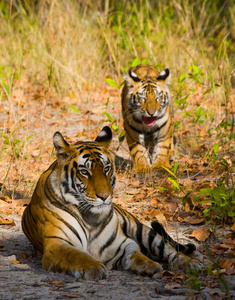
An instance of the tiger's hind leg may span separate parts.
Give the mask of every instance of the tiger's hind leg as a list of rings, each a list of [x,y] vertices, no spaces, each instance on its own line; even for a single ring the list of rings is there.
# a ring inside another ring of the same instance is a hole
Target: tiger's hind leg
[[[140,222],[130,213],[118,206],[114,204],[114,208],[117,215],[124,234],[136,242],[137,248],[133,248],[132,254],[129,254],[129,261],[132,262],[129,266],[131,269],[131,265],[138,273],[138,268],[141,268],[141,264],[146,261],[145,254],[154,261],[163,261],[168,262],[171,267],[175,269],[193,269],[202,270],[204,267],[204,257],[196,248],[194,244],[190,243],[186,245],[183,245],[172,239],[170,235],[165,230],[163,226],[159,222],[155,221],[152,222],[150,227]],[[138,255],[134,254],[134,251],[138,253],[139,249],[144,252],[139,265],[138,259]],[[156,268],[160,269],[162,267],[157,264]],[[128,268],[128,258],[125,264]],[[152,262],[148,262],[150,266]]]
[[[74,248],[74,247],[64,243],[64,242],[57,242],[55,238],[51,240],[46,243],[43,253],[42,262],[43,269],[55,272],[65,273],[73,276],[76,278],[81,277],[85,279],[92,280],[97,280],[102,279],[107,277],[107,272],[105,266],[101,262],[94,259],[87,253]]]
[[[194,269],[200,271],[204,269],[204,258],[202,254],[198,251],[196,249],[195,245],[191,243],[187,244],[188,245],[183,245],[173,240],[167,233],[161,224],[155,221],[154,220],[151,224],[153,230],[152,233],[155,236],[152,242],[151,251],[154,255],[160,259],[167,260],[170,267],[174,270],[183,270]]]
[[[191,269],[193,269],[197,271],[198,272],[203,270],[205,266],[201,257],[201,255],[198,251],[194,251],[194,255],[186,255],[182,253],[178,253],[177,251],[173,251],[169,256],[168,262],[171,269],[174,270],[182,270],[187,271]]]
[[[138,274],[151,276],[154,274],[159,272],[163,270],[162,266],[157,262],[152,260],[143,254],[141,252],[139,247],[137,243],[130,239],[127,239],[127,244],[124,250],[124,252],[122,256],[121,256],[116,264],[116,269],[128,270]]]

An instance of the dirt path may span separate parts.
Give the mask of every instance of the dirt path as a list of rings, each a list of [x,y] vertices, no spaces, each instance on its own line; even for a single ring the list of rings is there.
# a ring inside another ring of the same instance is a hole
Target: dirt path
[[[166,273],[156,275],[152,278],[139,276],[128,272],[118,271],[110,271],[108,279],[97,281],[85,281],[81,279],[76,281],[72,277],[61,274],[56,274],[42,270],[41,265],[41,261],[33,256],[33,248],[23,233],[20,222],[21,216],[15,213],[6,216],[15,223],[15,226],[1,225],[0,230],[1,245],[0,252],[0,300],[17,299],[74,299],[78,298],[83,299],[129,299],[137,300],[148,299],[170,299],[174,300],[199,299],[235,299],[235,275],[229,276],[225,276],[224,279],[227,283],[229,288],[230,298],[229,298],[219,285],[212,288],[202,287],[200,292],[194,290],[176,280],[172,280],[171,275]],[[206,280],[202,276],[202,280]]]

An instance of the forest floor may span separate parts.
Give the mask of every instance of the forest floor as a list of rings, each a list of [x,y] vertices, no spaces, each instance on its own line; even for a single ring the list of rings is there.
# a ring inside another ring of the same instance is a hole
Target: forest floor
[[[235,274],[231,275],[226,274],[226,269],[214,271],[210,275],[200,274],[186,274],[182,272],[172,271],[165,270],[151,278],[147,276],[140,276],[124,271],[109,271],[109,278],[98,281],[86,281],[81,279],[75,280],[73,277],[62,274],[49,272],[43,270],[41,264],[41,260],[35,257],[32,246],[23,233],[21,227],[21,213],[23,209],[23,205],[29,201],[25,200],[15,200],[11,203],[5,203],[4,208],[12,212],[7,215],[2,215],[9,221],[8,225],[1,225],[0,260],[0,300],[27,299],[103,299],[107,300],[112,299],[116,300],[123,299],[129,300],[159,299],[185,300],[188,299],[235,299]],[[229,235],[229,231],[223,228],[219,230],[207,243],[207,247],[212,248],[215,244],[219,245],[226,235]],[[192,225],[182,225],[178,226],[172,222],[170,232],[174,238],[177,226],[177,233],[187,232],[192,229]],[[184,234],[184,239],[187,240],[187,235]]]
[[[119,143],[122,125],[119,90],[108,87],[97,87],[92,90],[88,87],[83,87],[82,91],[76,95],[63,97],[41,86],[33,86],[26,80],[22,89],[14,90],[10,100],[0,102],[1,121],[5,132],[1,137],[2,147],[0,171],[0,190],[0,299],[110,299],[230,299],[235,299],[235,248],[234,241],[235,233],[234,218],[223,224],[214,217],[210,223],[203,213],[203,209],[210,208],[208,203],[195,202],[194,197],[201,188],[214,188],[218,180],[228,175],[228,169],[222,168],[220,163],[208,158],[209,152],[216,142],[216,135],[208,134],[207,124],[201,126],[190,121],[190,116],[184,120],[178,110],[175,114],[175,120],[181,120],[181,130],[176,133],[178,142],[177,147],[176,160],[179,164],[177,179],[164,172],[147,178],[138,178],[133,175],[127,161],[130,157],[126,142]],[[105,124],[112,126],[114,133],[112,148],[125,163],[122,168],[117,170],[117,180],[114,202],[121,205],[147,224],[154,220],[161,222],[173,237],[183,243],[189,241],[194,242],[205,256],[207,268],[203,274],[178,272],[174,270],[166,270],[152,278],[136,275],[126,272],[110,271],[108,279],[97,281],[75,280],[69,276],[42,271],[41,260],[34,257],[33,248],[22,231],[20,222],[23,211],[29,200],[39,176],[54,161],[52,138],[55,131],[59,130],[69,142],[94,139]],[[216,153],[220,151],[228,167],[235,164],[232,141],[227,141]],[[173,178],[181,189],[174,188]],[[234,171],[228,181],[234,180]],[[202,200],[209,199],[202,195]]]

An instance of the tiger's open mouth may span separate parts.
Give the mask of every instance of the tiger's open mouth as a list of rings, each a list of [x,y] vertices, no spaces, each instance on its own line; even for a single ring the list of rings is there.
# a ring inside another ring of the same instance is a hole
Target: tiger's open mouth
[[[143,122],[148,126],[153,126],[156,120],[156,117],[143,117]]]

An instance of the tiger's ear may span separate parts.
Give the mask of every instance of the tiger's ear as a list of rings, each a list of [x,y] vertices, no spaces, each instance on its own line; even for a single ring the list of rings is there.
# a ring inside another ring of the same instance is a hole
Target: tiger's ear
[[[170,84],[170,81],[171,77],[169,69],[168,68],[164,70],[159,74],[159,77],[158,75],[157,80],[161,81],[165,81],[165,84]]]
[[[69,145],[64,139],[61,133],[57,131],[54,135],[53,138],[53,143],[55,148],[55,152],[58,159],[62,161],[65,161],[68,157],[70,153],[70,149]]]
[[[103,147],[104,145],[107,149],[111,143],[112,139],[112,133],[111,129],[107,126],[105,126],[101,131],[97,137],[96,137],[95,141],[102,144]]]
[[[130,77],[131,77],[133,81],[138,82],[140,81],[140,79],[137,75],[137,74],[130,70],[129,69],[128,73]]]
[[[131,85],[133,82],[133,81],[137,83],[138,82],[141,80],[137,75],[135,72],[131,71],[131,69],[129,69],[128,73],[124,76],[124,80],[129,84]]]

